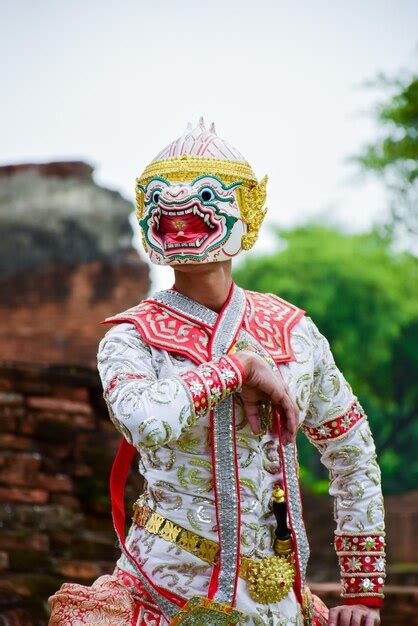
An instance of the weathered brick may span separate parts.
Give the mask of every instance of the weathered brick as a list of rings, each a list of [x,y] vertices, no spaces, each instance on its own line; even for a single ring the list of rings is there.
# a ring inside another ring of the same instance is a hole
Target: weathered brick
[[[93,472],[93,469],[86,464],[81,463],[77,463],[73,468],[72,473],[74,477],[79,478],[88,477],[92,476]]]
[[[67,400],[84,403],[90,403],[89,390],[85,387],[72,387],[65,385],[55,384],[52,390],[51,396],[61,398]]]
[[[7,486],[12,485],[16,487],[27,487],[31,488],[36,486],[35,483],[35,475],[31,473],[27,474],[22,472],[18,469],[8,469],[4,470],[0,470],[0,484],[7,485]]]
[[[26,437],[22,437],[7,433],[5,434],[1,433],[0,436],[0,450],[18,450],[27,451],[33,448],[33,443],[30,439]]]
[[[71,478],[63,474],[54,475],[42,473],[38,473],[35,478],[34,481],[37,487],[44,489],[50,492],[60,492],[71,493],[74,487]]]
[[[57,530],[65,530],[76,534],[82,529],[85,522],[84,516],[78,511],[73,511],[62,505],[49,503],[40,505],[36,504],[22,503],[15,503],[5,503],[0,509],[0,524],[2,528],[8,530],[29,529],[33,532],[53,532]]]
[[[78,499],[70,495],[58,493],[51,493],[50,496],[51,503],[56,504],[60,504],[70,509],[75,510],[80,509],[80,503]]]
[[[10,375],[4,374],[1,371],[0,376],[0,390],[3,392],[14,392],[16,389],[13,379],[11,379]]]
[[[49,495],[47,491],[39,489],[32,489],[13,487],[0,487],[0,501],[6,502],[42,504],[47,503],[49,498]]]
[[[6,551],[0,550],[0,572],[4,572],[8,570],[10,566],[10,562],[8,553]],[[1,540],[1,535],[0,538]]]
[[[37,471],[41,464],[41,457],[39,453],[14,452],[2,451],[0,454],[0,469],[11,469],[18,470],[25,473],[32,473]]]
[[[50,456],[54,459],[61,460],[67,459],[72,456],[73,452],[73,446],[71,442],[65,443],[58,443],[58,442],[53,445],[46,441],[39,441],[38,446],[41,454]]]
[[[73,422],[75,426],[79,429],[86,430],[93,430],[96,426],[96,422],[94,416],[90,415],[80,414],[75,414],[73,417]]]
[[[10,562],[10,570],[14,572],[45,572],[52,571],[53,567],[51,556],[48,551],[32,550],[23,545],[21,548],[13,549],[8,551]]]
[[[86,403],[69,400],[60,398],[33,396],[28,396],[26,400],[28,408],[51,412],[55,412],[63,414],[75,414],[92,415],[92,409],[90,405]]]
[[[56,569],[65,577],[69,579],[92,580],[101,574],[100,569],[98,565],[89,561],[75,560],[67,560],[61,559],[56,561]]]
[[[21,394],[0,392],[0,432],[15,432],[20,418],[23,418],[24,414],[25,414],[24,399]]]
[[[25,530],[3,531],[0,535],[0,549],[5,550],[28,549],[34,551],[47,551],[49,548],[49,539],[47,535],[35,532],[32,530],[27,529]]]
[[[11,606],[18,601],[19,595],[15,587],[10,580],[0,579],[0,606],[6,606],[9,602]]]
[[[1,616],[4,624],[16,626],[34,626],[35,623],[27,610],[18,608],[19,609],[14,609],[6,610],[2,611]]]
[[[9,392],[0,391],[0,407],[11,406],[16,406],[23,405],[24,401],[24,395],[20,394]]]

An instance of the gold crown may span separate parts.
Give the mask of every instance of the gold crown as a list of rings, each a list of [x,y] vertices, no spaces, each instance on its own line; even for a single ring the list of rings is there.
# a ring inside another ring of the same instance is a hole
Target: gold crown
[[[233,161],[216,159],[183,154],[182,156],[151,162],[145,169],[141,176],[136,179],[136,190],[137,218],[142,219],[144,207],[144,195],[141,187],[146,186],[151,179],[158,176],[165,178],[171,182],[187,182],[204,175],[216,175],[227,185],[238,181],[242,184],[237,190],[237,196],[242,217],[248,227],[248,231],[242,238],[242,246],[246,251],[253,246],[257,238],[259,229],[266,213],[264,206],[266,195],[267,175],[259,183],[250,165],[244,161]]]

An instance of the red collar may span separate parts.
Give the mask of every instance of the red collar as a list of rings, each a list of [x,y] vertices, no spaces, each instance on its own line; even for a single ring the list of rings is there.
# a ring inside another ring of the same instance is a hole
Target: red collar
[[[208,347],[213,332],[210,324],[192,319],[182,312],[152,299],[152,297],[125,311],[105,319],[100,323],[133,323],[143,339],[147,344],[190,358],[196,363],[202,363],[208,360]],[[272,294],[263,294],[245,290],[247,305],[243,326],[270,354],[276,363],[294,361],[295,357],[291,344],[291,330],[304,314],[304,311]]]

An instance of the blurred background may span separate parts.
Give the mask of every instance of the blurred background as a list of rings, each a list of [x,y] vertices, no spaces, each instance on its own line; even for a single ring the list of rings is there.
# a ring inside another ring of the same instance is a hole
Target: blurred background
[[[283,0],[191,2],[81,0],[0,1],[1,114],[0,119],[0,470],[0,624],[41,626],[47,623],[46,599],[65,579],[85,583],[111,571],[117,554],[110,517],[107,479],[118,436],[108,418],[95,366],[97,346],[106,329],[98,323],[105,317],[134,305],[153,290],[171,286],[171,269],[148,267],[133,214],[134,180],[155,154],[201,115],[216,122],[219,134],[242,151],[259,177],[269,173],[268,217],[255,248],[236,263],[235,279],[242,287],[276,293],[306,310],[329,339],[337,361],[369,415],[382,471],[388,531],[388,574],[383,624],[397,626],[418,624],[418,420],[418,4],[412,0],[297,3]],[[306,515],[312,551],[309,578],[312,586],[330,605],[339,603],[338,567],[333,550],[332,502],[327,493],[328,479],[316,450],[302,437],[299,443]],[[129,507],[142,486],[133,476],[126,496]]]

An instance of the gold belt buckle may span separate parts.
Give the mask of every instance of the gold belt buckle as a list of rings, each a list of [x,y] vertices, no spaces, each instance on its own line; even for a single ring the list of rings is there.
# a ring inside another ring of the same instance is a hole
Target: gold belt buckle
[[[295,566],[285,558],[276,556],[266,557],[258,561],[251,560],[247,567],[246,578],[250,595],[252,599],[261,604],[268,604],[279,601],[286,597],[293,585],[295,578]]]

